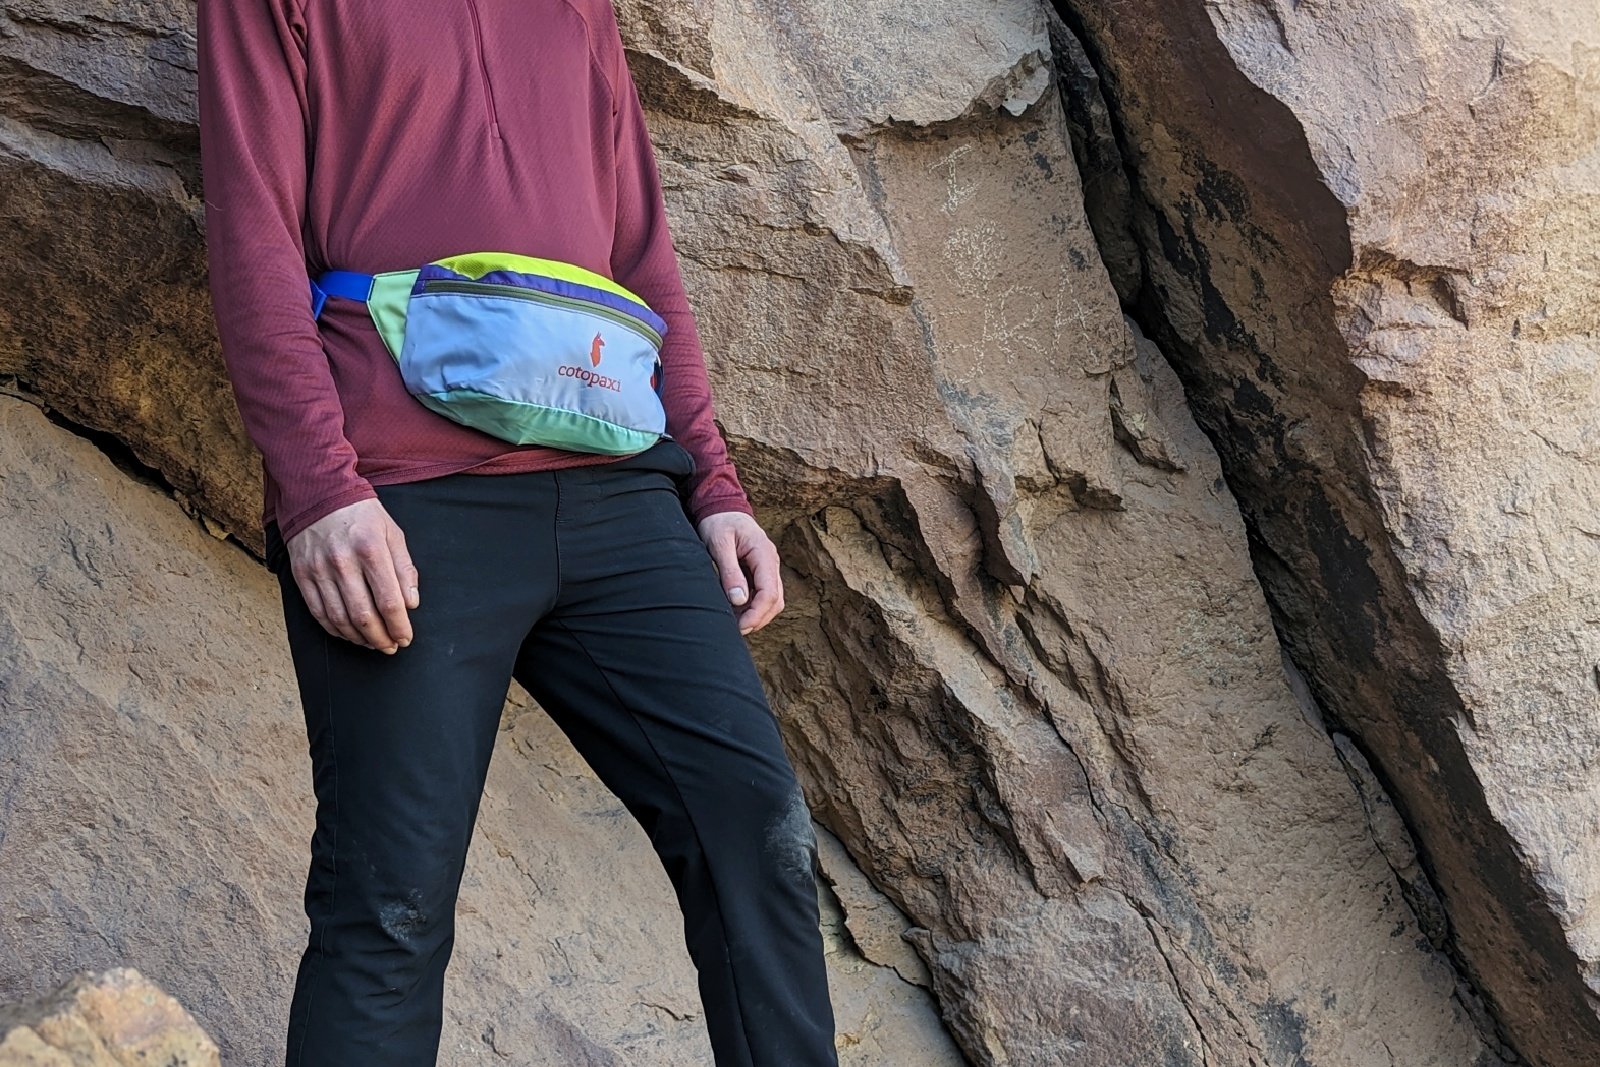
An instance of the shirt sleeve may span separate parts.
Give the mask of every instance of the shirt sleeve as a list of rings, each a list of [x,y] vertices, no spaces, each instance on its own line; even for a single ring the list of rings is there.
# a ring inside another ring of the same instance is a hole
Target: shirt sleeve
[[[655,157],[636,86],[629,70],[614,20],[606,20],[615,98],[617,211],[611,263],[615,280],[644,299],[669,325],[662,349],[662,396],[668,431],[694,458],[697,470],[688,484],[688,512],[694,522],[721,511],[754,512],[740,482],[717,425],[701,342],[684,288],[670,231]]]
[[[277,522],[285,542],[325,514],[377,494],[356,469],[357,455],[344,434],[344,414],[311,309],[304,238],[307,173],[306,66],[301,8],[292,0],[199,0],[197,15],[198,107],[210,288],[222,354],[242,421],[278,491]]]

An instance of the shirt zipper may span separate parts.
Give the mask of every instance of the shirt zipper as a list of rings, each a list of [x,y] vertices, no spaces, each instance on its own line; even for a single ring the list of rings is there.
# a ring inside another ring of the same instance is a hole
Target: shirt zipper
[[[477,55],[486,106],[493,136],[497,139],[501,138],[492,86],[487,68],[481,22],[476,0],[466,0],[473,23]]]

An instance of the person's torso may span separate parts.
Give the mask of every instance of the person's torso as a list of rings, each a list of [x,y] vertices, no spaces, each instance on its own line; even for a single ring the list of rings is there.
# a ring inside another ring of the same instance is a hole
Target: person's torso
[[[374,272],[416,268],[433,259],[472,251],[507,251],[568,261],[610,277],[616,208],[613,90],[603,58],[620,50],[609,0],[304,0],[309,155],[306,230],[308,269]],[[516,446],[438,416],[409,396],[362,303],[334,298],[324,308],[319,329],[346,418],[344,432],[360,458],[358,472],[379,481],[490,460],[500,466],[555,452],[537,445]]]
[[[308,256],[314,269],[392,270],[416,267],[427,260],[469,251],[502,250],[571,261],[608,275],[615,213],[613,91],[603,59],[613,48],[600,31],[612,25],[608,0],[305,0],[309,119]]]

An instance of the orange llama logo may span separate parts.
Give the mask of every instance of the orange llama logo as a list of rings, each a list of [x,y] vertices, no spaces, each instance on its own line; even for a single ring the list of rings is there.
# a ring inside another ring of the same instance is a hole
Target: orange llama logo
[[[595,372],[591,369],[574,364],[563,364],[556,370],[557,376],[575,379],[581,382],[587,387],[599,387],[618,392],[623,392],[621,383],[615,379]],[[591,367],[596,367],[601,363],[602,357],[601,350],[605,342],[601,334],[597,333],[592,340],[589,355]]]

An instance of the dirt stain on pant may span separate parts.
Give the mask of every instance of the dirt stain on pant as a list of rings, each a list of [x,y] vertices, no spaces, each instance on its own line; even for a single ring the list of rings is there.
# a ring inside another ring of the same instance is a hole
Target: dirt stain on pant
[[[766,826],[764,836],[764,846],[776,869],[789,879],[814,885],[817,865],[818,844],[812,824],[811,815],[803,794],[797,785],[785,804]]]
[[[428,918],[422,906],[422,894],[420,889],[410,889],[404,899],[386,902],[380,909],[379,916],[380,924],[385,933],[399,943],[406,944],[427,925]]]

